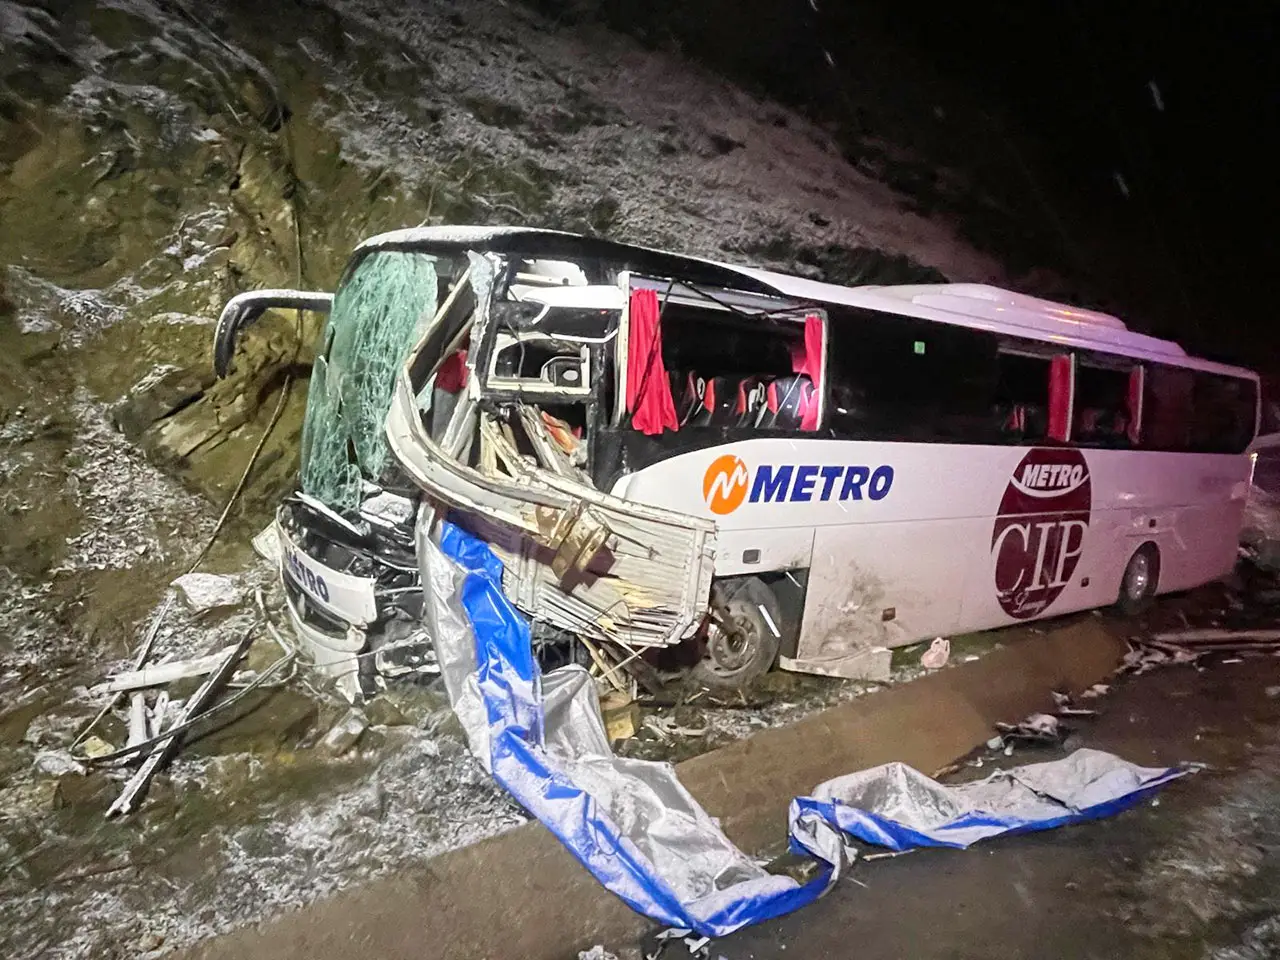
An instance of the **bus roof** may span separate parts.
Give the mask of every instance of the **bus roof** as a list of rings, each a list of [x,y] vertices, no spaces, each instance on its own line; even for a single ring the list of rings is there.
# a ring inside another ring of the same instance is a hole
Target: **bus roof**
[[[1258,379],[1252,370],[1189,356],[1177,343],[1130,331],[1122,321],[1110,315],[977,283],[922,284],[887,286],[843,286],[765,270],[542,228],[458,225],[409,228],[389,232],[364,240],[356,251],[392,246],[439,245],[470,247],[498,244],[504,248],[523,238],[576,238],[605,252],[609,249],[659,255],[724,270],[753,281],[752,287],[764,287],[793,299],[880,311],[1025,338],[1220,373]]]

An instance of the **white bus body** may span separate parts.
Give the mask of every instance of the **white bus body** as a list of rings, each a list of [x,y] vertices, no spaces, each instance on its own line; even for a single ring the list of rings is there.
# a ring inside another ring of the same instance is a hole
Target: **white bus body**
[[[298,631],[339,659],[422,636],[404,599],[414,588],[406,558],[432,515],[445,511],[487,539],[504,563],[506,593],[539,625],[585,640],[600,668],[632,662],[646,650],[699,639],[724,680],[744,680],[775,661],[790,669],[854,677],[882,674],[893,646],[1192,588],[1231,571],[1252,472],[1246,448],[1258,428],[1258,378],[1250,371],[1189,357],[1175,344],[1130,332],[1114,317],[974,284],[850,288],[547,231],[491,228],[427,228],[390,233],[361,244],[338,290],[328,331],[312,381],[302,487],[280,529],[291,562],[281,565]],[[272,302],[266,294],[223,315],[215,354],[223,375],[233,353],[235,331]],[[401,340],[352,366],[358,336],[387,337],[398,322]],[[368,431],[370,404],[385,412],[385,442]],[[280,305],[328,304],[321,296],[284,292]],[[331,420],[343,427],[336,441],[313,442]],[[368,388],[357,403],[346,393],[355,377]]]

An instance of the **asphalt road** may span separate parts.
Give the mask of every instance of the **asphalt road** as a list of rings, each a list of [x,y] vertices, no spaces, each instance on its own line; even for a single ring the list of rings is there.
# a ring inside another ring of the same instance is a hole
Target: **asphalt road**
[[[958,960],[969,958],[1210,958],[1241,960],[1280,956],[1280,701],[1266,692],[1280,693],[1280,660],[1268,653],[1247,657],[1220,655],[1200,666],[1169,667],[1118,683],[1100,703],[1101,716],[1080,722],[1064,747],[1093,746],[1150,766],[1200,760],[1209,768],[1167,786],[1154,800],[1108,820],[1041,833],[988,841],[964,851],[929,850],[860,865],[823,900],[779,921],[747,929],[711,945],[710,959],[823,958]],[[1062,756],[1063,749],[1026,747],[1009,760],[983,749],[972,755],[985,763],[968,775],[989,773],[994,758],[1005,766]],[[685,948],[667,948],[662,958],[689,956]],[[653,944],[641,944],[622,955],[650,953]]]

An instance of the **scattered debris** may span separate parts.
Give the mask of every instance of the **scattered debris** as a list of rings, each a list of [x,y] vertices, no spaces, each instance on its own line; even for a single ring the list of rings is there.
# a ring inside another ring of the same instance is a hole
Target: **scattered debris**
[[[707,727],[692,728],[679,725],[673,718],[652,715],[645,718],[644,726],[658,734],[663,739],[669,741],[676,737],[695,738],[705,736],[708,731]]]
[[[629,739],[635,736],[641,727],[639,707],[626,692],[613,691],[600,698],[600,707],[607,735],[610,741]]]
[[[237,606],[246,599],[246,590],[234,577],[222,575],[202,573],[187,573],[174,580],[171,585],[180,591],[189,607],[195,612],[200,613],[217,608]]]
[[[262,559],[274,566],[278,566],[283,556],[283,552],[278,531],[274,523],[269,525],[253,538],[251,542],[254,550]]]
[[[118,674],[90,689],[91,694],[126,692],[143,688],[159,686],[181,679],[206,675],[216,670],[238,645],[229,645],[213,653],[190,660],[166,663]]]
[[[147,708],[145,694],[140,691],[136,691],[131,694],[130,703],[127,746],[136,747],[148,738],[148,727]],[[91,756],[87,742],[85,746],[85,753]],[[106,752],[110,752],[109,748]]]
[[[45,750],[37,753],[34,764],[35,769],[38,773],[55,778],[73,774],[83,776],[87,771],[85,767],[66,752],[57,750]]]
[[[1265,688],[1265,695],[1269,698],[1275,698],[1280,697],[1280,685],[1273,685]]]
[[[588,950],[578,952],[578,960],[620,960],[616,955],[607,950],[601,945],[597,944]]]
[[[1169,644],[1181,646],[1212,647],[1216,649],[1228,648],[1237,649],[1240,644],[1272,646],[1280,646],[1280,629],[1246,629],[1234,630],[1211,628],[1209,629],[1192,629],[1174,632],[1157,633],[1143,641],[1154,644]]]
[[[95,735],[91,735],[80,744],[83,754],[91,759],[97,759],[112,753],[114,749],[112,745],[99,737]]]
[[[905,855],[915,851],[911,849],[896,851],[889,851],[872,854],[865,854],[860,858],[866,862],[871,862],[884,859],[890,859]]]
[[[818,786],[812,797],[797,799],[796,804],[823,817],[857,839],[896,851],[926,846],[961,848],[1011,830],[1046,829],[1119,811],[1145,798],[1153,789],[1195,770],[1187,767],[1144,768],[1099,750],[1081,749],[1062,759],[994,772],[985,779],[954,786],[942,785],[903,763],[890,763],[831,780]]]
[[[1159,667],[1177,664],[1187,664],[1194,663],[1203,655],[1203,651],[1195,652],[1173,646],[1156,644],[1150,641],[1132,640],[1120,666],[1116,671],[1117,675],[1126,675],[1139,676]]]
[[[153,777],[167,763],[179,746],[183,735],[180,731],[204,711],[211,700],[231,678],[236,664],[247,651],[254,635],[247,630],[240,642],[227,653],[219,666],[187,701],[179,720],[164,738],[155,746],[107,812],[108,817],[132,812],[146,791]]]
[[[1036,712],[1017,724],[996,723],[996,727],[1001,733],[1006,749],[1006,755],[1011,753],[1010,747],[1012,742],[1021,741],[1043,743],[1060,743],[1065,737],[1068,731],[1055,716]]]
[[[919,664],[927,670],[939,670],[947,664],[950,654],[950,641],[940,637],[934,640],[922,656]]]
[[[336,757],[344,755],[354,747],[363,735],[369,724],[366,714],[358,708],[351,708],[328,732],[320,742],[320,746],[329,756]]]

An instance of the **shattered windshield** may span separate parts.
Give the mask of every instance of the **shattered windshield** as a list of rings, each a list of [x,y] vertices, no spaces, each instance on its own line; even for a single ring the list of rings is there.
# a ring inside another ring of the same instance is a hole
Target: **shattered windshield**
[[[332,506],[354,508],[359,502],[361,477],[377,482],[389,460],[383,424],[391,402],[396,373],[408,352],[437,309],[437,274],[434,256],[420,252],[382,249],[366,256],[338,289],[313,369],[302,433],[301,484],[303,491]]]

